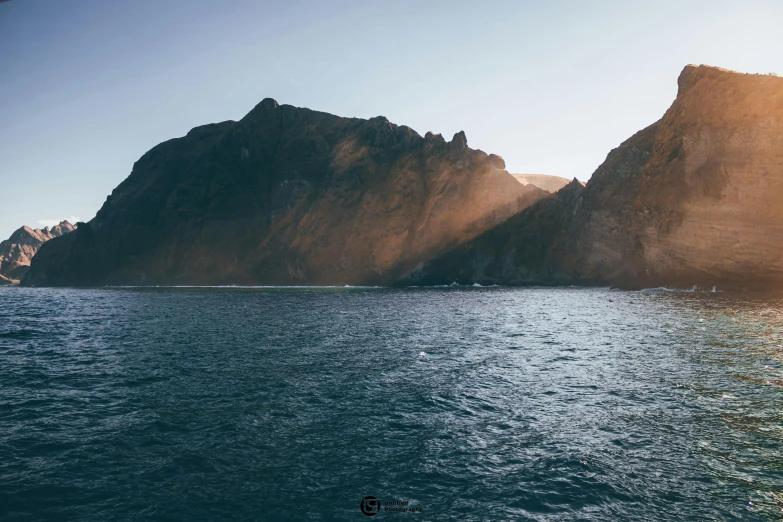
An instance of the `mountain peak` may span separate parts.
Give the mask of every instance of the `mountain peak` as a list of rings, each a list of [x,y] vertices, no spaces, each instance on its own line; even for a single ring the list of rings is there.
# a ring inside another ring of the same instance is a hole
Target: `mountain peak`
[[[460,131],[455,133],[452,139],[451,143],[455,146],[460,149],[467,149],[467,140],[466,135],[464,131]]]
[[[264,98],[260,103],[256,105],[256,108],[267,110],[272,110],[278,108],[279,106],[278,102],[272,98]]]

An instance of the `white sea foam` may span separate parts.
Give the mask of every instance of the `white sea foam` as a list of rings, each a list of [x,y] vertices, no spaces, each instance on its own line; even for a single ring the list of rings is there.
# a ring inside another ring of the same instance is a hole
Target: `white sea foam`
[[[694,287],[688,289],[684,289],[665,287],[659,287],[647,288],[639,290],[639,292],[646,293],[662,292],[679,293],[719,293],[723,292],[714,287],[710,290],[701,290],[696,286],[692,286]]]

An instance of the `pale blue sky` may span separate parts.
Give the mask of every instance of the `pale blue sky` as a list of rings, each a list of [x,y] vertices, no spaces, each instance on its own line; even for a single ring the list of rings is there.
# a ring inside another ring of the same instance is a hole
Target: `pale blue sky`
[[[449,137],[464,129],[470,146],[504,156],[509,172],[544,173],[587,180],[611,149],[661,116],[676,94],[676,77],[687,63],[705,63],[747,72],[783,72],[783,2],[777,1],[513,1],[306,1],[13,0],[0,3],[0,240],[20,226],[74,216],[90,220],[113,188],[129,174],[135,160],[159,142],[182,135],[195,125],[240,118],[264,97],[345,116],[372,117],[380,114],[423,133],[431,130]]]

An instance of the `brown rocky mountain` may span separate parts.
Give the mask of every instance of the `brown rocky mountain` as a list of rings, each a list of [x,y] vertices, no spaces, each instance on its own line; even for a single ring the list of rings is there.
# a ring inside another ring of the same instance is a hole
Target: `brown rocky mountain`
[[[533,185],[552,193],[556,192],[563,187],[569,184],[571,180],[557,176],[538,174],[512,174],[522,185]]]
[[[421,264],[499,224],[548,193],[533,186],[523,186],[507,173],[501,157],[468,148],[464,132],[457,133],[450,142],[429,132],[424,138],[408,127],[395,125],[382,116],[367,120],[334,116],[265,99],[241,120],[208,125],[191,130],[186,136],[161,143],[136,162],[129,177],[114,190],[93,220],[78,227],[77,232],[44,244],[22,284],[39,285],[171,284],[378,285],[391,284]]]
[[[709,66],[688,66],[680,73],[678,95],[661,120],[642,130],[612,151],[583,189],[575,182],[494,229],[421,267],[406,280],[421,283],[471,282],[486,283],[608,284],[628,287],[675,286],[679,287],[760,288],[783,286],[783,79],[772,75],[741,74]]]
[[[31,260],[41,246],[46,242],[54,238],[59,237],[76,229],[69,221],[63,221],[50,229],[46,227],[42,229],[35,229],[25,226],[17,230],[6,240],[0,242],[0,284],[18,283],[21,278],[28,270]]]

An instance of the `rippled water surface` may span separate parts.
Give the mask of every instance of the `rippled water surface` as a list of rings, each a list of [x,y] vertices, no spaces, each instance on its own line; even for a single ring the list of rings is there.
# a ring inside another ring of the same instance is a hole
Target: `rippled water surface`
[[[69,290],[2,288],[0,292],[0,513],[2,520],[363,520],[359,505],[364,496],[406,501],[421,513],[381,512],[376,519],[468,520],[780,520],[783,504],[783,401],[783,299],[767,296],[657,292],[619,292],[606,289],[471,288],[443,289],[123,289]]]

